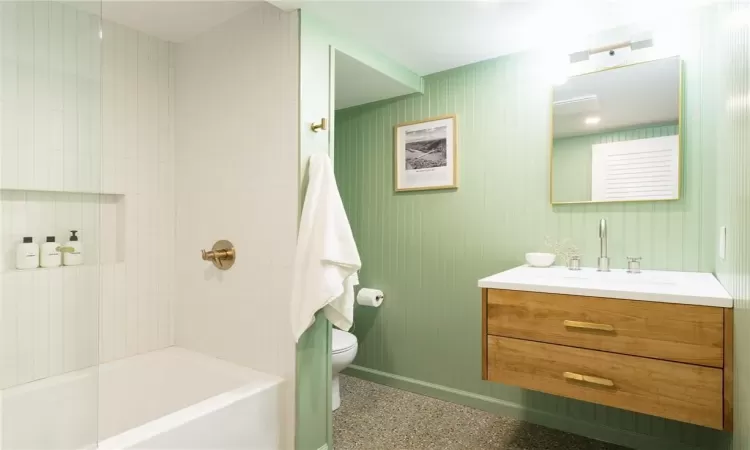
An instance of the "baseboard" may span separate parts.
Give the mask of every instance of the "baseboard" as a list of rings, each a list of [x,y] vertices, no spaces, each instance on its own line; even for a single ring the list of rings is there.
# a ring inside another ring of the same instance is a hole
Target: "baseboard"
[[[413,379],[354,365],[351,365],[342,373],[399,389],[412,392],[450,402],[460,404],[479,409],[501,416],[512,417],[540,425],[639,450],[698,450],[683,443],[678,443],[655,437],[604,426],[553,414],[548,412],[529,408],[523,405],[494,398]]]
[[[318,449],[316,450],[328,450],[328,444],[325,444]]]

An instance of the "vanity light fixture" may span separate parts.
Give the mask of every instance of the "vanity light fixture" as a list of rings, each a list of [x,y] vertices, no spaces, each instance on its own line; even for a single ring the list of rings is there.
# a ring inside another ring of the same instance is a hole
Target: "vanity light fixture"
[[[598,124],[601,120],[602,119],[598,116],[591,116],[585,118],[584,123],[587,125],[594,125]]]
[[[599,47],[587,49],[569,54],[569,62],[573,64],[588,60],[595,56],[602,54],[613,57],[622,51],[628,51],[639,50],[651,47],[653,47],[654,43],[652,37],[643,37],[638,40],[620,42]]]

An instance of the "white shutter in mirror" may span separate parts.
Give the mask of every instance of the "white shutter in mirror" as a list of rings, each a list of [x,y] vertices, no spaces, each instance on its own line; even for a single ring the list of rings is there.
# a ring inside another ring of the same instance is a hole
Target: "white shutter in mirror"
[[[668,136],[592,145],[592,201],[647,200],[660,200],[675,199],[679,197],[679,135]]]

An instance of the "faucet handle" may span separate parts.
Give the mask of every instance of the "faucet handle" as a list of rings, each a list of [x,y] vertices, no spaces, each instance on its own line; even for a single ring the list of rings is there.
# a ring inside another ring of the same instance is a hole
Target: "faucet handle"
[[[642,257],[626,257],[627,261],[627,272],[633,274],[640,273],[640,263],[642,259]]]

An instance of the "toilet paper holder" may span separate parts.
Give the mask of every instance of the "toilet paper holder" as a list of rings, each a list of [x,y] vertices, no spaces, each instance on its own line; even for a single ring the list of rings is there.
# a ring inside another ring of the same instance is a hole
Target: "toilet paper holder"
[[[357,292],[356,299],[356,303],[362,306],[376,307],[380,306],[384,299],[384,293],[380,290],[369,288],[362,288]]]

